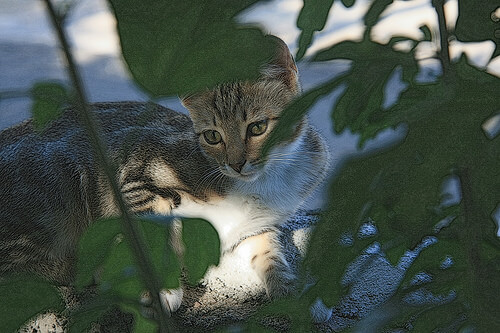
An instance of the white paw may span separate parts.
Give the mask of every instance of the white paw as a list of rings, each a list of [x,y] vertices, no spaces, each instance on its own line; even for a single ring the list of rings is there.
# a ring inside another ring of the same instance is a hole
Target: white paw
[[[183,296],[183,292],[182,288],[179,288],[175,289],[171,289],[167,290],[163,289],[160,292],[160,298],[162,305],[163,308],[165,312],[170,313],[176,312],[180,307],[182,302]]]
[[[170,316],[172,313],[177,311],[181,305],[183,297],[183,291],[181,287],[176,289],[162,289],[159,294],[162,308],[165,313]],[[140,302],[142,306],[141,311],[143,315],[148,318],[154,318],[154,311],[151,306],[152,302],[152,298],[150,292],[145,292],[141,295]]]
[[[319,297],[311,307],[310,310],[312,319],[314,323],[322,323],[326,322],[331,318],[333,313],[333,309],[328,307],[324,304],[320,298]]]

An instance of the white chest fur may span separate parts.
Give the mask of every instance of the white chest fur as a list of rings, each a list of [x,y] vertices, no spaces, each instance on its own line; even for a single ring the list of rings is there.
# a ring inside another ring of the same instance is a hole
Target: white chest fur
[[[260,199],[254,196],[232,195],[207,202],[202,202],[190,200],[182,200],[181,205],[174,209],[172,214],[187,217],[197,217],[205,219],[211,223],[217,231],[219,235],[221,243],[221,247],[223,251],[229,250],[243,238],[256,234],[277,225],[281,220],[282,215],[266,206],[263,203]]]
[[[171,211],[174,215],[203,218],[210,222],[218,232],[223,250],[229,250],[244,238],[260,233],[274,227],[283,222],[294,213],[309,193],[306,189],[312,187],[311,180],[317,177],[313,163],[307,158],[290,158],[300,154],[303,142],[301,138],[284,148],[275,148],[270,155],[287,156],[287,160],[283,162],[283,158],[271,159],[267,165],[265,170],[257,180],[250,182],[241,180],[236,182],[223,198],[218,198],[207,202],[197,201],[187,198],[182,198],[181,205]]]

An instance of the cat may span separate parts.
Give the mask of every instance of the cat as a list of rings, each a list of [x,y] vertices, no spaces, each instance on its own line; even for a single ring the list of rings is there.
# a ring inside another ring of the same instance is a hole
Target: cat
[[[277,143],[266,157],[262,156],[262,147],[277,124],[283,110],[301,92],[297,67],[285,43],[275,36],[277,46],[276,57],[263,69],[259,80],[220,84],[216,88],[180,97],[190,116],[151,103],[125,102],[92,104],[92,111],[98,122],[112,160],[118,167],[117,178],[123,197],[134,214],[171,214],[188,217],[201,217],[212,223],[220,237],[222,255],[244,244],[250,251],[250,264],[262,280],[269,298],[281,297],[292,291],[295,278],[283,254],[278,238],[278,225],[290,217],[325,177],[330,157],[323,137],[309,124],[306,115],[295,127],[292,136]],[[90,143],[74,112],[70,108],[40,133],[35,131],[31,120],[0,132],[0,275],[15,271],[28,271],[40,274],[62,285],[71,284],[77,243],[84,230],[96,219],[118,215],[118,209],[103,171],[94,158]]]

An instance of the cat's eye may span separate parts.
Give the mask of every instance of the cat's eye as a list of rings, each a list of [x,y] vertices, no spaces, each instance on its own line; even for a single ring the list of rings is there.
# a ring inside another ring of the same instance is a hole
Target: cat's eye
[[[203,134],[205,141],[210,144],[213,145],[220,143],[222,140],[221,134],[218,131],[214,130],[206,130],[208,131],[204,131]]]
[[[264,133],[267,129],[268,125],[267,120],[263,120],[261,121],[260,121],[250,124],[248,128],[248,131],[251,136],[258,136]]]

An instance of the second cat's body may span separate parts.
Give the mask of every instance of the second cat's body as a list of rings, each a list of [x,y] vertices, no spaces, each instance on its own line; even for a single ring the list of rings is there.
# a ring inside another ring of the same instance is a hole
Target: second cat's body
[[[226,84],[200,94],[184,97],[183,102],[190,112],[190,117],[152,103],[110,103],[93,105],[93,112],[112,160],[118,169],[116,177],[124,198],[134,214],[158,214],[205,218],[214,226],[219,235],[223,254],[245,244],[249,251],[250,264],[263,282],[270,297],[279,296],[291,291],[294,279],[277,240],[277,226],[291,215],[324,178],[328,161],[328,152],[322,139],[304,118],[296,127],[292,137],[277,143],[266,157],[261,156],[262,147],[268,134],[272,131],[285,107],[299,92],[296,68],[286,47],[281,46],[282,53],[260,81]],[[73,110],[68,110],[41,133],[34,131],[30,121],[0,133],[0,275],[13,271],[34,271],[62,284],[70,284],[78,239],[93,220],[118,214],[116,203],[103,171],[94,157],[90,142]]]

